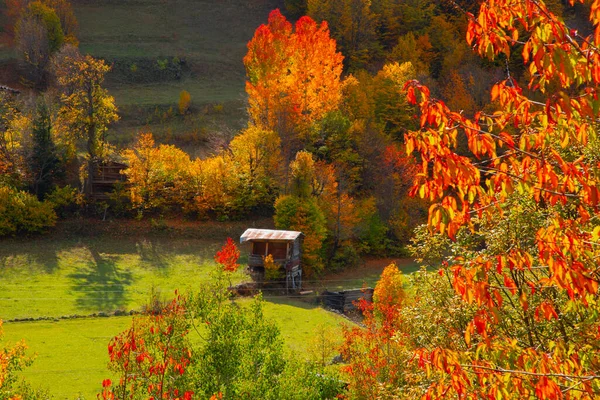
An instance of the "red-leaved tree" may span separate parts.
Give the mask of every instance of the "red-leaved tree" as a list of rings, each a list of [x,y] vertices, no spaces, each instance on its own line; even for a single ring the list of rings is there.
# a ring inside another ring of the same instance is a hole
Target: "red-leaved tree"
[[[191,360],[192,355],[191,348],[187,342],[188,321],[184,318],[185,308],[183,298],[178,295],[158,314],[135,318],[130,328],[112,339],[108,346],[110,361],[109,368],[119,376],[119,381],[114,383],[108,379],[103,381],[103,390],[98,397],[104,400],[117,400],[146,398],[153,399],[188,400],[192,399],[193,392],[185,389],[188,385],[186,372]]]
[[[215,257],[215,261],[222,266],[223,270],[227,272],[235,272],[239,268],[239,264],[237,262],[240,256],[240,252],[234,241],[229,237],[226,242],[221,249],[221,250],[216,253]]]

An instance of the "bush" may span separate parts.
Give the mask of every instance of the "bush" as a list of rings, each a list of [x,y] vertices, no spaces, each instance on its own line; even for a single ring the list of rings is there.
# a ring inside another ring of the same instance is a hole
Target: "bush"
[[[67,186],[61,187],[55,187],[50,193],[46,195],[46,202],[50,203],[59,216],[64,216],[68,212],[74,211],[82,200],[77,190],[68,184]]]
[[[0,188],[0,236],[11,235],[18,233],[40,233],[55,225],[57,216],[53,208],[52,204],[46,201],[40,202],[34,195],[5,186]]]
[[[185,90],[184,90],[180,92],[180,93],[178,105],[179,111],[180,114],[183,115],[187,113],[189,109],[191,101],[191,96],[189,92]]]

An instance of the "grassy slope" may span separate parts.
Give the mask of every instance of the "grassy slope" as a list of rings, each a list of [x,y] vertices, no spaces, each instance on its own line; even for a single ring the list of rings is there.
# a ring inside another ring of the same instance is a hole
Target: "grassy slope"
[[[154,233],[144,221],[137,226],[125,228],[126,222],[121,220],[118,227],[95,221],[96,233],[92,234],[89,226],[82,225],[76,234],[64,234],[64,230],[72,231],[77,228],[73,226],[62,227],[52,236],[21,240],[0,240],[0,318],[54,316],[136,308],[146,303],[153,285],[168,297],[175,288],[192,290],[209,277],[210,270],[215,267],[211,258],[227,236],[238,237],[245,226],[255,226],[251,222],[228,223],[187,223],[183,226],[170,226],[170,231]],[[110,338],[126,328],[130,322],[131,317],[111,317],[53,321],[5,323],[5,341],[10,343],[24,338],[31,350],[38,354],[36,362],[22,374],[35,386],[48,386],[57,399],[72,399],[80,393],[88,399],[94,399],[102,379],[110,376],[106,368],[107,359],[106,346]],[[269,297],[265,304],[265,315],[277,323],[291,351],[304,355],[315,328],[320,325],[338,330],[343,319],[318,307],[291,298]],[[256,221],[257,226],[268,226],[269,221]]]
[[[5,323],[5,343],[13,343],[24,338],[31,352],[38,354],[33,365],[26,369],[22,376],[35,387],[48,388],[55,399],[74,399],[80,394],[87,399],[95,399],[101,385],[102,380],[110,376],[107,370],[108,357],[107,344],[111,338],[129,326],[131,317],[112,317],[106,318],[50,322]]]
[[[111,317],[80,320],[62,320],[58,322],[38,322],[8,323],[4,326],[6,342],[13,343],[18,340],[25,339],[31,351],[37,353],[37,357],[33,365],[25,370],[23,376],[34,386],[49,388],[56,399],[73,399],[80,395],[87,399],[93,399],[99,391],[102,380],[111,376],[106,367],[108,361],[107,346],[109,339],[128,327],[131,321],[131,317]],[[301,356],[306,353],[315,329],[320,326],[339,331],[341,325],[345,320],[320,308],[297,301],[277,298],[278,302],[266,301],[264,310],[266,317],[272,320],[279,326],[283,338],[288,345],[290,350]]]
[[[222,129],[223,125],[237,130],[243,123],[245,98],[244,91],[245,73],[242,60],[246,52],[246,45],[259,25],[266,22],[269,11],[283,5],[281,0],[261,0],[248,2],[235,0],[220,1],[184,0],[173,1],[153,0],[134,0],[119,2],[105,0],[100,2],[74,1],[74,7],[80,26],[80,47],[82,51],[112,61],[116,60],[127,65],[142,61],[150,63],[175,57],[186,61],[185,72],[179,80],[153,81],[142,83],[127,83],[114,74],[108,77],[107,86],[122,110],[123,120],[113,128],[112,135],[115,140],[125,142],[145,125],[145,116],[157,106],[176,106],[180,91],[185,90],[191,93],[194,110],[198,113],[207,111],[202,106],[209,104],[224,104],[224,112],[209,115],[206,129]],[[175,123],[172,128],[177,135],[194,128],[180,123]],[[145,128],[162,133],[165,129],[165,123],[155,124]],[[177,118],[166,123],[178,122]]]
[[[127,310],[140,307],[148,301],[153,288],[168,297],[176,289],[192,289],[207,278],[214,267],[212,256],[219,247],[219,242],[198,239],[138,238],[119,238],[103,237],[97,238],[56,240],[42,239],[31,242],[13,242],[8,246],[0,245],[0,319],[47,316],[58,316],[74,314],[88,314],[100,311]]]

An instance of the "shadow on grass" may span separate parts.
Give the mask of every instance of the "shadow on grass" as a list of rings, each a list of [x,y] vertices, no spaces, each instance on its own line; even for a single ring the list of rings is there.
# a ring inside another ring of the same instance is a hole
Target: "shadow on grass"
[[[133,282],[132,272],[121,269],[117,267],[114,258],[103,256],[94,247],[88,247],[92,256],[92,261],[69,276],[73,281],[72,289],[77,293],[76,303],[77,307],[83,310],[90,311],[109,311],[121,308],[126,305],[129,299],[126,290]]]
[[[2,246],[0,246],[0,270],[8,270],[12,268],[20,268],[27,267],[27,268],[48,274],[51,274],[57,270],[59,266],[59,252],[66,246],[62,245],[57,246],[54,242],[46,240],[41,240],[33,245],[29,242],[13,239],[9,239],[2,242]]]
[[[136,241],[135,246],[141,260],[160,270],[166,271],[169,265],[165,256],[167,251],[164,246],[161,246],[160,241],[155,238],[145,240],[144,239]]]

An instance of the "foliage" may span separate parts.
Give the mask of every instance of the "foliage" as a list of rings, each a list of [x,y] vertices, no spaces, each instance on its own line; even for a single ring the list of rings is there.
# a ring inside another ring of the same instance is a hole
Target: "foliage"
[[[38,107],[35,120],[33,121],[32,138],[32,152],[29,163],[29,168],[32,175],[32,179],[33,192],[40,198],[44,198],[46,194],[50,191],[55,180],[61,176],[61,165],[57,149],[53,139],[51,122],[48,108],[46,104],[40,103]]]
[[[134,319],[131,328],[113,338],[107,347],[110,358],[109,368],[119,376],[119,382],[114,384],[108,379],[103,381],[103,390],[99,397],[105,400],[145,397],[163,399],[178,399],[191,400],[193,392],[184,390],[187,382],[185,373],[191,362],[192,354],[186,337],[188,328],[187,322],[183,315],[185,308],[182,298],[177,297],[159,314]]]
[[[464,330],[465,347],[461,348],[443,345],[424,348],[418,351],[419,364],[433,377],[425,398],[441,398],[450,395],[466,398],[490,397],[494,398],[591,399],[599,392],[597,333],[598,257],[598,190],[596,113],[598,101],[593,94],[600,80],[597,45],[600,35],[597,1],[592,3],[590,18],[596,28],[586,39],[570,28],[541,1],[520,0],[483,2],[478,17],[470,16],[467,40],[482,56],[511,58],[517,44],[530,74],[529,90],[522,89],[511,77],[493,86],[490,97],[497,103],[494,114],[477,112],[473,119],[452,111],[442,102],[433,98],[428,88],[416,82],[408,83],[408,99],[421,108],[421,129],[406,136],[407,152],[419,151],[423,164],[412,192],[433,202],[429,212],[429,230],[445,235],[457,244],[452,253],[442,253],[448,267],[446,273],[457,295],[476,311]],[[459,136],[464,137],[475,161],[456,152]]]
[[[276,187],[275,173],[279,165],[278,136],[272,132],[250,127],[232,140],[229,153],[224,151],[211,157],[193,160],[182,150],[172,145],[156,145],[150,133],[140,135],[136,147],[122,152],[129,166],[124,172],[130,184],[130,196],[132,204],[141,211],[174,211],[179,210],[204,216],[211,213],[222,219],[243,216],[256,207],[270,205],[273,200]]]
[[[222,270],[218,270],[212,283],[206,283],[197,294],[176,298],[171,306],[160,315],[146,316],[135,321],[131,329],[116,337],[109,346],[113,368],[120,376],[120,384],[114,387],[108,379],[103,382],[104,389],[102,395],[104,399],[121,398],[124,394],[150,396],[159,394],[163,398],[174,398],[189,399],[194,398],[263,399],[324,399],[338,394],[340,389],[336,380],[319,378],[313,368],[286,356],[278,328],[264,316],[262,301],[259,296],[248,305],[243,306],[231,300],[231,296]],[[190,335],[200,335],[195,339]]]
[[[216,253],[215,257],[215,261],[222,266],[224,272],[235,272],[239,268],[239,264],[237,264],[240,254],[240,252],[235,243],[229,236],[225,245]]]
[[[352,70],[364,68],[369,64],[372,59],[373,54],[378,52],[378,47],[376,31],[377,25],[376,17],[371,8],[371,0],[344,0],[340,1],[320,0],[307,0],[307,14],[318,21],[327,21],[332,27],[333,35],[345,57],[346,66]]]
[[[389,241],[387,234],[389,229],[383,221],[377,211],[374,196],[363,200],[358,208],[358,215],[360,222],[356,228],[360,251],[364,254],[379,255],[385,254],[388,249]]]
[[[326,221],[322,211],[314,198],[304,198],[288,195],[286,196],[280,196],[275,203],[275,212],[274,219],[276,228],[299,231],[305,235],[303,243],[302,263],[304,272],[307,276],[312,276],[317,275],[322,272],[324,267],[322,257],[322,251],[323,241],[326,236]]]
[[[314,195],[315,191],[323,186],[318,184],[313,155],[307,152],[303,151],[297,153],[296,157],[290,166],[292,173],[292,195],[281,195],[275,202],[275,212],[274,219],[277,229],[288,229],[302,232],[304,236],[302,257],[303,269],[308,276],[320,273],[324,269],[322,257],[323,242],[327,233],[326,218]]]
[[[45,70],[51,55],[60,49],[64,41],[64,34],[62,29],[60,20],[55,11],[51,8],[39,1],[35,1],[28,4],[22,13],[20,18],[15,27],[15,38],[19,54],[29,69],[30,76],[35,84],[42,84],[45,78]]]
[[[340,81],[342,55],[336,52],[335,41],[329,37],[327,23],[316,24],[310,17],[303,17],[298,20],[293,31],[292,26],[278,10],[270,12],[268,25],[261,25],[248,45],[248,52],[244,59],[248,78],[246,89],[249,99],[249,112],[252,123],[264,128],[278,131],[289,125],[296,130],[306,129],[310,123],[319,119],[329,111],[336,109],[341,99],[341,85]]]
[[[5,94],[0,94],[0,183],[11,185],[18,185],[25,179],[24,172],[26,169],[26,160],[24,148],[24,144],[32,125],[31,120],[27,115],[22,112],[17,101]]]
[[[11,188],[7,186],[0,186],[0,236],[13,235],[17,233],[39,233],[44,232],[55,225],[57,216],[51,204],[47,202],[41,202],[34,196],[28,193]]]
[[[265,275],[265,280],[277,280],[282,278],[282,270],[280,265],[274,261],[272,253],[267,255],[268,256],[263,256],[263,263]]]
[[[118,120],[117,110],[114,99],[102,86],[105,75],[111,68],[102,60],[98,60],[88,55],[82,56],[75,52],[74,54],[68,53],[56,60],[55,71],[58,83],[62,87],[61,101],[62,105],[60,109],[57,123],[67,146],[70,146],[73,155],[75,151],[75,144],[77,139],[84,139],[86,143],[87,163],[85,192],[90,194],[91,186],[91,178],[94,172],[94,165],[105,159],[110,151],[105,136],[109,125]]]
[[[399,317],[399,311],[403,297],[401,278],[401,273],[395,265],[391,263],[383,272],[384,278],[377,284],[373,304],[361,299],[359,305],[364,317],[363,322],[365,328],[356,327],[344,329],[344,342],[341,348],[342,357],[349,363],[343,369],[347,376],[351,398],[365,399],[370,398],[391,398],[391,396],[384,396],[386,392],[401,382],[405,365],[410,356],[394,340],[395,336],[399,331],[403,321]]]
[[[62,187],[56,186],[48,193],[46,195],[44,200],[50,203],[59,216],[62,217],[68,212],[72,212],[76,207],[82,204],[83,200],[81,195],[76,189],[69,185],[67,185]]]
[[[333,359],[338,353],[339,348],[341,344],[341,340],[334,330],[322,325],[318,325],[314,331],[314,335],[309,344],[308,352],[310,359],[313,363],[321,368],[324,368],[331,363]]]
[[[71,4],[66,0],[42,0],[40,3],[55,13],[59,20],[61,29],[64,35],[64,41],[76,45],[77,43],[76,35],[78,26]],[[35,8],[41,17],[52,18],[47,16],[48,10],[40,10],[38,4],[31,6],[32,0],[5,0],[6,8],[6,23],[3,31],[9,35],[14,35],[20,19],[32,13],[28,8]],[[52,21],[53,29],[56,29],[55,21]]]
[[[161,210],[178,205],[181,206],[192,197],[195,182],[191,171],[192,163],[188,155],[181,150],[171,145],[161,145],[157,147],[151,134],[147,133],[140,135],[136,147],[124,151],[123,155],[127,161],[129,167],[123,172],[128,178],[131,201],[134,207],[138,207],[141,211],[150,210]]]
[[[42,0],[42,2],[56,13],[60,21],[60,25],[64,34],[64,42],[77,46],[78,42],[76,35],[78,31],[78,24],[71,3],[67,0]]]
[[[281,141],[277,132],[262,129],[257,126],[250,126],[233,138],[229,145],[231,156],[230,162],[235,165],[236,172],[240,178],[239,187],[236,193],[236,201],[241,209],[249,209],[262,205],[272,205],[278,188],[278,173],[281,167],[282,160],[281,153]]]
[[[180,92],[178,106],[179,114],[183,115],[187,113],[189,110],[191,102],[191,96],[189,92],[184,90]]]

